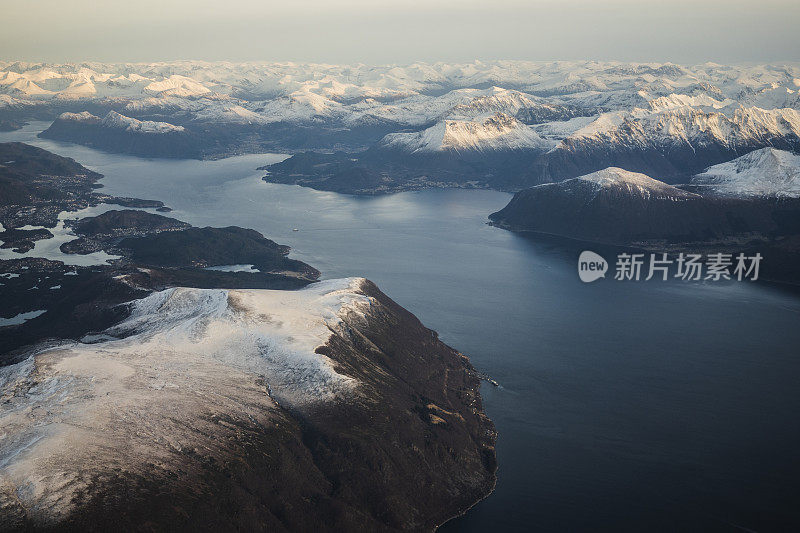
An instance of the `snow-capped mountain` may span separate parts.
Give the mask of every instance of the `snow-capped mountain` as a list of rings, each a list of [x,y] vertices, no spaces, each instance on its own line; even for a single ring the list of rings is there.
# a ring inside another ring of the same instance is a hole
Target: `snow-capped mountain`
[[[797,201],[776,202],[765,199],[746,199],[703,195],[672,186],[643,174],[616,168],[607,168],[590,174],[556,183],[539,185],[517,192],[506,207],[490,216],[493,224],[510,229],[557,235],[576,239],[620,245],[652,245],[663,251],[665,246],[693,244],[694,248],[712,244],[719,249],[720,243],[763,241],[772,242],[777,237],[796,234]]]
[[[790,152],[773,148],[763,148],[749,153],[733,160],[713,166],[692,178],[691,183],[719,195],[744,197],[757,196],[790,197],[800,197],[800,156]]]
[[[212,91],[197,81],[187,77],[178,75],[172,75],[167,78],[159,81],[153,81],[142,88],[143,92],[161,96],[191,97],[204,96]]]
[[[477,152],[488,151],[519,150],[544,150],[550,148],[552,144],[538,135],[534,130],[507,114],[498,113],[487,117],[481,117],[474,120],[444,120],[422,131],[410,133],[395,133],[386,135],[380,143],[381,148],[417,153],[450,151],[459,152],[473,151]]]
[[[731,67],[710,64],[687,67],[670,64],[630,64],[607,62],[566,62],[544,63],[502,61],[461,64],[363,65],[329,65],[286,63],[214,63],[185,61],[168,63],[112,64],[35,64],[19,62],[0,62],[0,94],[44,102],[59,99],[87,99],[120,98],[129,102],[153,98],[200,102],[205,107],[220,99],[230,99],[257,113],[259,109],[274,122],[309,117],[296,111],[296,105],[307,105],[315,115],[340,115],[343,120],[355,121],[359,115],[371,115],[414,126],[448,117],[470,117],[501,112],[514,116],[526,109],[549,108],[552,115],[578,109],[593,112],[646,108],[652,100],[657,108],[665,105],[657,99],[670,97],[675,105],[696,107],[737,102],[746,107],[797,108],[800,70],[797,65],[762,65],[747,67]],[[265,107],[269,101],[284,103]]]
[[[126,116],[114,111],[109,111],[102,119],[88,112],[84,111],[79,113],[63,113],[59,115],[58,120],[66,122],[73,122],[87,124],[96,124],[106,128],[122,130],[129,132],[153,134],[184,132],[183,126],[176,126],[167,122],[145,121]]]
[[[627,171],[620,168],[611,167],[576,178],[574,178],[582,183],[589,183],[595,190],[595,194],[605,191],[615,190],[631,197],[639,197],[645,200],[653,199],[679,201],[698,197],[698,195],[675,187],[654,179],[644,174]]]
[[[48,129],[39,134],[41,137],[74,142],[106,150],[148,157],[174,157],[177,153],[184,157],[200,157],[203,153],[198,137],[199,133],[189,130],[181,125],[175,125],[165,121],[141,120],[110,110],[102,118],[87,111],[76,113],[64,112],[52,123]]]
[[[166,122],[150,121],[144,121],[123,115],[114,111],[111,111],[102,119],[101,124],[105,127],[122,129],[126,131],[144,133],[151,133],[155,134],[181,132],[185,129],[180,126],[176,126]]]
[[[0,477],[0,514],[4,530],[69,529],[76,523],[134,529],[137,523],[179,524],[190,530],[245,528],[257,522],[268,529],[287,530],[276,509],[294,508],[319,530],[336,521],[344,530],[392,528],[379,510],[399,505],[404,509],[434,509],[434,514],[412,523],[409,529],[430,530],[489,492],[494,485],[493,426],[481,409],[478,377],[464,356],[443,344],[411,314],[398,306],[366,279],[325,280],[298,290],[169,288],[119,307],[126,315],[121,323],[78,341],[48,342],[33,348],[26,360],[0,368]],[[366,487],[357,494],[331,495],[329,478],[323,472],[340,472],[346,464],[344,485]],[[376,499],[385,483],[389,464],[396,484],[409,483],[407,490]],[[425,472],[424,488],[407,472]],[[156,518],[153,513],[165,500],[171,502]],[[220,500],[221,493],[241,495]]]
[[[659,106],[657,111],[636,108],[630,111],[604,113],[589,124],[573,118],[575,129],[572,133],[561,131],[564,136],[555,148],[542,156],[530,170],[529,179],[531,183],[543,183],[571,178],[610,166],[615,166],[651,175],[672,183],[685,182],[691,176],[709,166],[732,159],[742,153],[766,146],[793,149],[800,147],[800,112],[794,109],[761,109],[730,105],[720,109],[702,108],[688,106],[663,109]]]
[[[500,169],[493,162],[480,171],[469,171],[469,181],[500,180],[504,187],[515,188],[571,178],[612,166],[644,173],[671,183],[682,182],[708,167],[764,147],[794,150],[800,148],[800,64],[729,66],[710,63],[688,66],[667,63],[478,61],[458,64],[358,65],[205,62],[46,64],[0,61],[0,122],[10,128],[34,117],[56,118],[62,113],[88,112],[103,119],[90,127],[104,128],[122,120],[109,112],[142,122],[125,125],[127,133],[171,132],[185,134],[186,140],[165,147],[119,140],[86,130],[52,127],[47,136],[116,151],[174,157],[220,157],[236,153],[266,151],[304,151],[361,153],[372,147],[418,154],[448,154],[457,158],[477,153],[546,152],[534,162],[519,160]],[[434,175],[432,183],[451,183],[453,178]]]

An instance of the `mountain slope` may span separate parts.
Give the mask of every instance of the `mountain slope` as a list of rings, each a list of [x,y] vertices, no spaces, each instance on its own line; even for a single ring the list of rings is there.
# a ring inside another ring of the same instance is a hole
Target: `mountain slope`
[[[328,280],[298,291],[167,289],[130,304],[127,319],[90,340],[39,349],[28,360],[0,369],[0,396],[5,400],[0,419],[5,434],[0,444],[0,510],[5,528],[99,531],[135,529],[143,523],[164,530],[430,530],[485,496],[494,484],[494,430],[481,409],[477,378],[468,362],[365,279]]]
[[[126,116],[111,110],[102,119],[88,112],[74,113],[63,113],[44,131],[39,134],[40,137],[78,143],[108,151],[151,157],[199,157],[203,152],[203,147],[195,133],[187,131],[184,127],[161,121],[141,120]]]
[[[692,178],[691,184],[719,195],[744,197],[751,196],[800,197],[800,156],[787,151],[770,148],[762,148],[728,162],[715,165]]]
[[[445,120],[419,132],[409,133],[395,133],[387,135],[379,144],[381,148],[412,153],[508,151],[521,150],[544,150],[552,145],[542,138],[529,127],[505,113],[497,113],[488,117],[471,120]]]
[[[290,63],[214,63],[191,61],[131,64],[80,63],[59,65],[0,61],[0,123],[10,128],[32,119],[56,120],[43,136],[141,156],[197,158],[220,157],[244,153],[317,151],[324,154],[343,152],[360,161],[353,173],[344,159],[326,169],[295,176],[275,176],[279,180],[341,191],[372,194],[425,187],[476,186],[512,190],[575,177],[613,166],[647,174],[669,183],[684,183],[699,171],[763,147],[800,150],[800,65],[789,64],[737,66],[708,64],[684,66],[667,63],[477,61],[465,64],[333,65]],[[66,120],[87,113],[103,119]]]
[[[800,113],[792,109],[765,110],[756,108],[736,108],[725,113],[684,107],[655,112],[640,112],[608,114],[563,139],[558,146],[537,160],[529,171],[528,180],[532,183],[543,183],[571,178],[610,166],[617,166],[655,176],[670,183],[680,183],[699,171],[712,165],[735,158],[739,154],[767,146],[794,149],[800,147]]]
[[[516,193],[507,206],[489,217],[493,224],[510,229],[557,235],[576,239],[622,245],[647,242],[676,243],[681,244],[719,241],[732,238],[761,239],[800,233],[800,203],[795,201],[775,202],[712,198],[674,187],[644,175],[615,168],[609,168],[591,174],[557,183],[540,185]]]

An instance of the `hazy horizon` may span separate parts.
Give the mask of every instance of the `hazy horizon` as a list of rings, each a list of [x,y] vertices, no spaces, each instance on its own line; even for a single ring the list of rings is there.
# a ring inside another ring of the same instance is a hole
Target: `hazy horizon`
[[[760,2],[715,0],[695,2],[684,0],[638,2],[623,0],[599,3],[586,0],[540,1],[500,0],[489,5],[475,0],[424,2],[418,0],[375,2],[360,0],[299,0],[290,4],[237,0],[222,4],[208,0],[163,2],[144,0],[125,2],[114,0],[96,4],[88,0],[27,2],[11,0],[0,9],[5,22],[0,41],[3,59],[37,62],[144,62],[186,60],[396,64],[419,62],[463,62],[501,59],[542,61],[597,60],[601,61],[699,63],[768,63],[800,60],[800,33],[795,30],[800,17],[800,3],[783,0]]]

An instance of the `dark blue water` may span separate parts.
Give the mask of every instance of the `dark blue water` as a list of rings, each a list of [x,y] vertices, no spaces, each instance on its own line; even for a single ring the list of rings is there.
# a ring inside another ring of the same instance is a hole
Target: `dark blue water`
[[[499,430],[497,490],[463,517],[446,525],[447,531],[524,530],[785,530],[800,523],[800,391],[800,298],[786,291],[753,283],[579,282],[575,266],[582,245],[527,238],[486,225],[486,215],[504,206],[510,195],[489,191],[428,191],[373,198],[357,198],[262,182],[254,168],[281,156],[245,156],[215,162],[144,160],[34,139],[40,123],[19,132],[0,134],[0,140],[28,140],[105,174],[106,193],[162,200],[175,209],[174,216],[197,225],[238,225],[254,228],[294,249],[293,256],[317,266],[325,277],[367,276],[456,348],[468,354],[476,367],[498,381],[502,387],[483,386],[485,407]]]

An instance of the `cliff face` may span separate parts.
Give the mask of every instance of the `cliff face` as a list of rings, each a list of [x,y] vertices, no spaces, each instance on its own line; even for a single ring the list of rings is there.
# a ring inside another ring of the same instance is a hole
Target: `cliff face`
[[[130,316],[98,337],[39,351],[22,363],[0,369],[0,427],[6,436],[0,443],[0,512],[4,529],[108,530],[144,528],[156,530],[430,530],[489,493],[495,481],[494,428],[482,411],[478,379],[466,358],[440,341],[434,333],[364,279],[323,281],[298,291],[169,289],[130,304]]]

